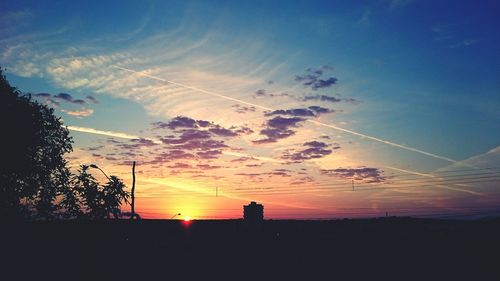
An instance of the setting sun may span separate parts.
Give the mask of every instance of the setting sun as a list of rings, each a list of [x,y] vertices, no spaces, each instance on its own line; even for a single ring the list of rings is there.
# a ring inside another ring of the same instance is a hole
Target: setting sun
[[[191,221],[191,217],[189,216],[185,216],[184,219],[184,221],[188,222]]]

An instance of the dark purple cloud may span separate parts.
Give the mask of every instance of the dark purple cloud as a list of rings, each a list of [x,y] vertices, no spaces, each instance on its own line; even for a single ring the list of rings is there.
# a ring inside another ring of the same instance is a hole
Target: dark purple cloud
[[[272,143],[276,142],[280,139],[286,138],[295,134],[295,131],[286,129],[286,130],[282,129],[272,128],[267,128],[269,129],[265,129],[261,130],[260,134],[265,136],[268,138],[253,141],[253,143],[259,144]]]
[[[59,93],[57,94],[52,96],[52,99],[58,99],[58,100],[70,103],[78,104],[79,105],[83,105],[87,104],[87,102],[81,99],[74,99],[73,96],[67,93]]]
[[[302,99],[303,101],[316,100],[334,103],[342,102],[353,103],[358,103],[359,101],[355,99],[351,98],[338,98],[334,96],[320,95],[309,95],[311,96],[306,96]]]
[[[186,134],[191,134],[194,136],[198,135],[204,138],[210,138],[210,133],[216,136],[229,137],[233,137],[237,136],[241,133],[248,133],[250,129],[245,127],[236,127],[234,126],[228,129],[221,126],[212,122],[207,121],[203,120],[196,120],[192,118],[183,116],[178,116],[167,122],[155,122],[151,124],[157,129],[167,129],[176,130],[182,128],[181,132],[184,134],[180,138],[180,140],[187,138]],[[164,140],[164,142],[171,143],[173,140]]]
[[[319,78],[324,74],[324,71],[321,69],[308,68],[306,74],[304,75],[296,75],[295,77],[295,81],[300,82],[305,86],[311,87],[312,90],[318,90],[318,89],[331,87],[332,85],[336,84],[337,80],[337,78],[333,77],[325,78],[327,79],[323,79]]]
[[[246,126],[242,126],[238,127],[231,127],[230,129],[232,130],[239,135],[246,135],[250,134],[254,132],[252,129]]]
[[[87,95],[86,98],[87,99],[95,104],[99,104],[99,101],[94,97],[90,95]]]
[[[244,106],[238,104],[232,105],[233,109],[234,107],[236,112],[241,114],[249,112],[255,112],[256,110],[257,109],[253,106]]]
[[[289,128],[290,127],[297,127],[299,123],[305,121],[305,119],[297,117],[286,118],[286,117],[277,116],[267,121],[267,126],[271,128],[281,129],[285,130]]]
[[[73,97],[69,94],[65,93],[60,93],[52,96],[55,98],[60,99],[68,102],[72,102],[73,101]]]
[[[271,93],[266,93],[268,92],[264,89],[259,89],[261,90],[257,90],[253,96],[254,98],[265,97],[279,97],[290,96],[290,94],[286,93],[281,93],[277,94]]]
[[[311,110],[304,108],[296,108],[298,109],[293,109],[283,110],[283,109],[271,111],[272,112],[267,112],[266,111],[265,116],[280,115],[302,116],[306,117],[309,116],[315,116],[315,113]]]
[[[329,148],[330,145],[322,142],[316,141],[310,141],[312,142],[307,142],[303,144],[304,149],[294,150],[289,150],[284,153],[281,158],[284,159],[299,163],[305,160],[315,159],[324,157],[331,154],[335,149],[339,149],[341,146],[336,146],[332,148]]]
[[[377,168],[361,167],[359,168],[348,168],[328,169],[319,170],[322,174],[330,176],[335,176],[341,178],[352,180],[361,181],[368,183],[378,183],[382,182],[386,179],[383,175],[383,171],[382,171]]]
[[[165,129],[166,128],[174,130],[178,128],[197,128],[199,127],[196,120],[188,117],[181,116],[177,116],[168,122],[164,122],[158,121],[160,122],[154,122],[153,125],[157,128]]]
[[[310,141],[312,142],[307,142],[302,145],[307,146],[318,148],[323,148],[328,147],[328,144],[322,142],[316,141]]]
[[[255,94],[257,96],[266,96],[266,90],[264,89],[260,89],[256,91]]]
[[[216,125],[211,128],[208,130],[212,133],[219,136],[227,137],[231,137],[238,136],[238,133],[235,132],[229,129],[224,128],[219,125]]]
[[[75,99],[77,100],[73,100],[72,103],[81,105],[85,105],[86,103],[87,102],[81,99]]]
[[[211,136],[210,132],[206,131],[202,131],[194,129],[190,129],[182,131],[181,135],[177,138],[170,136],[163,138],[161,138],[161,140],[164,144],[168,144],[172,145],[177,144],[183,144],[191,141],[198,140],[207,140],[211,138]]]
[[[335,112],[334,110],[321,107],[322,106],[311,106],[307,108],[300,108],[284,110],[283,109],[275,110],[270,112],[266,112],[264,116],[281,115],[299,116],[304,117],[314,117],[318,116],[322,114]]]
[[[165,152],[161,153],[154,158],[159,162],[159,163],[173,161],[173,160],[188,159],[192,159],[196,157],[192,154],[182,150],[172,150]]]
[[[204,170],[209,170],[221,168],[222,166],[215,165],[203,164],[199,164],[195,167],[199,167],[197,168]]]
[[[85,100],[81,99],[74,99],[73,96],[67,93],[60,93],[53,95],[52,95],[48,93],[34,93],[36,94],[31,94],[33,97],[40,98],[46,101],[52,105],[58,107],[56,106],[60,106],[60,102],[71,103],[79,105],[86,105],[87,103]]]
[[[318,95],[314,95],[312,96],[305,96],[303,99],[304,101],[315,100],[325,101],[335,103],[340,102],[343,100],[335,97],[336,96]]]
[[[31,94],[32,96],[37,97],[46,98],[51,97],[51,94],[47,93],[34,93],[36,94]]]
[[[118,147],[125,150],[135,150],[139,149],[143,147],[149,147],[159,145],[148,139],[139,138],[141,139],[132,139],[131,138],[130,143],[126,143],[115,141],[117,147]]]
[[[225,148],[228,147],[223,141],[208,139],[210,140],[192,140],[188,142],[178,145],[175,146],[176,149],[195,150],[201,150],[203,151],[211,149]]]
[[[219,157],[222,153],[222,151],[220,150],[208,150],[210,151],[205,151],[197,152],[196,154],[199,158],[206,159],[215,159]]]
[[[297,127],[299,123],[304,121],[305,119],[297,117],[286,118],[286,117],[277,116],[271,119],[266,122],[267,127],[261,130],[260,134],[265,136],[267,138],[254,141],[252,142],[259,144],[267,143],[271,143],[275,142],[280,139],[286,138],[295,134],[295,131],[288,128],[293,127]]]
[[[232,159],[231,162],[244,162],[252,160],[255,160],[255,158],[251,157],[238,157],[240,158]]]

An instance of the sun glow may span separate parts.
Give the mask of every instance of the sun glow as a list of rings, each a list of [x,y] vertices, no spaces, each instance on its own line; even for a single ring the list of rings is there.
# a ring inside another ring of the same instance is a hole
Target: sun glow
[[[189,216],[184,216],[184,221],[187,222],[191,221],[191,217]]]

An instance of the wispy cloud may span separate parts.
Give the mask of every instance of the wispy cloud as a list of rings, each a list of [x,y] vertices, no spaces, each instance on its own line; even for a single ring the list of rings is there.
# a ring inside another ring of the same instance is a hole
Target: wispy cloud
[[[87,117],[93,114],[95,110],[87,108],[86,109],[76,110],[69,110],[61,109],[61,111],[69,115],[77,117]]]

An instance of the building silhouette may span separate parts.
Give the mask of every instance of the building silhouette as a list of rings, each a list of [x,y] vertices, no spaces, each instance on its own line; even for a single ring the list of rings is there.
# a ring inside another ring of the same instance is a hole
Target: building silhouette
[[[253,223],[259,222],[263,221],[264,217],[264,206],[261,204],[257,204],[257,203],[253,201],[248,205],[244,205],[243,208],[243,216],[245,221]]]

